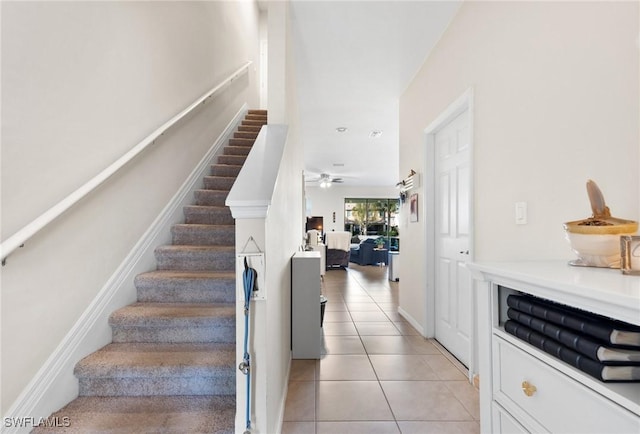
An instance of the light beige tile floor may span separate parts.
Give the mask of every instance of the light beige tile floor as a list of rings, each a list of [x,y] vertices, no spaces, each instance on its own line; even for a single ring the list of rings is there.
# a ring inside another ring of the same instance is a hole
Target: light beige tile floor
[[[323,284],[323,293],[328,299],[324,316],[322,358],[318,360],[292,360],[282,434],[383,434],[480,433],[478,391],[468,382],[466,370],[434,340],[425,340],[398,312],[398,283],[387,281],[387,267],[363,266],[351,264],[347,270],[327,270]]]

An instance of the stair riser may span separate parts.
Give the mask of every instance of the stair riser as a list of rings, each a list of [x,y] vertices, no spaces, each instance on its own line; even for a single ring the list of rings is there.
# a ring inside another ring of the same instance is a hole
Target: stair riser
[[[218,245],[231,246],[235,245],[235,226],[216,227],[196,227],[189,225],[177,225],[172,228],[173,244],[176,245]]]
[[[207,278],[172,276],[157,277],[154,273],[144,273],[137,276],[134,281],[137,292],[137,298],[139,302],[174,303],[235,303],[235,279],[231,277],[225,277]]]
[[[239,139],[239,138],[250,139],[254,139],[258,136],[258,132],[237,131],[236,131],[234,134],[234,138]]]
[[[221,164],[233,165],[242,166],[244,163],[247,157],[246,156],[228,155],[220,155],[218,158],[218,163]]]
[[[123,378],[119,377],[111,378],[81,378],[79,382],[80,388],[80,396],[157,396],[180,395],[235,395],[235,373],[217,377],[205,377],[199,376],[168,378],[164,377],[158,378]]]
[[[204,188],[214,190],[222,190],[229,191],[233,185],[235,181],[235,177],[230,177],[208,176],[204,178]]]
[[[233,225],[235,222],[231,214],[229,209],[217,212],[205,212],[198,210],[193,211],[185,210],[185,220],[187,224],[197,224],[220,225]]]
[[[236,223],[232,216],[229,208],[193,207],[189,206],[184,208],[185,222],[189,224],[226,225],[232,225]]]
[[[263,120],[252,120],[246,119],[241,122],[241,125],[252,126],[260,126],[260,127],[267,124],[267,122]]]
[[[247,156],[252,148],[245,146],[226,146],[223,151],[224,155],[238,155]]]
[[[233,138],[229,140],[229,145],[233,146],[237,146],[252,147],[255,142],[255,138],[250,139],[244,138]]]
[[[231,252],[183,251],[156,251],[157,266],[158,270],[175,270],[198,271],[233,271],[235,268],[235,252]]]
[[[235,303],[235,281],[223,281],[215,288],[202,288],[189,286],[188,284],[182,285],[178,285],[172,288],[138,288],[137,293],[138,302],[184,303]]]
[[[194,194],[196,203],[194,204],[201,206],[212,206],[221,207],[225,206],[225,202],[228,192],[226,191],[202,190],[196,190]]]
[[[265,115],[252,114],[248,114],[245,116],[245,120],[248,121],[258,121],[266,123],[267,121],[267,116]]]
[[[241,132],[252,132],[257,133],[261,130],[261,126],[241,125],[239,126],[238,127],[238,131]]]
[[[191,326],[183,327],[164,327],[112,326],[114,343],[138,343],[142,342],[163,343],[201,343],[214,342],[231,343],[235,342],[235,326],[229,326],[218,325],[206,327],[195,327]]]
[[[211,166],[211,176],[233,177],[237,177],[242,167],[243,166],[225,165],[216,164]]]

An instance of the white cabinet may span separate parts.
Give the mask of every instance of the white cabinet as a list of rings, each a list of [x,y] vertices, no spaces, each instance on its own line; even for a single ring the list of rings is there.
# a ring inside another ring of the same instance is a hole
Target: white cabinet
[[[322,243],[320,243],[316,245],[310,245],[310,251],[316,251],[320,253],[320,272],[321,276],[324,276],[326,272],[326,245]]]
[[[563,262],[514,262],[510,263],[476,263],[469,266],[475,275],[478,300],[478,337],[480,382],[481,430],[485,433],[523,433],[530,432],[569,433],[640,433],[640,383],[604,383],[582,372],[504,331],[503,325],[506,320],[506,298],[510,293],[528,294],[640,326],[640,277],[622,275],[619,270],[572,267]]]
[[[321,292],[320,263],[321,257],[318,251],[296,252],[292,258],[291,316],[292,320],[291,326],[292,340],[292,358],[297,359],[320,359],[322,333],[321,326],[321,304],[320,300]]]

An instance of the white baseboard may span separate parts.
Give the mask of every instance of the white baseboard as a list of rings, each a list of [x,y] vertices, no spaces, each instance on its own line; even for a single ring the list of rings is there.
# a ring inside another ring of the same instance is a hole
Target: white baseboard
[[[284,392],[281,397],[279,409],[278,413],[277,426],[276,432],[281,433],[282,431],[282,427],[284,419],[284,414],[286,407],[286,402],[287,398],[289,381],[290,377],[292,360],[290,356],[287,372],[285,376],[284,389],[283,387]]]
[[[422,337],[428,338],[432,336],[426,336],[426,334],[424,328],[406,311],[399,306],[398,309],[398,313],[417,330]]]
[[[133,281],[136,275],[154,269],[156,265],[154,253],[155,247],[169,243],[171,239],[170,227],[184,220],[183,207],[192,203],[194,191],[202,187],[202,178],[208,174],[213,160],[219,153],[247,112],[247,104],[245,103],[208,151],[177,192],[106,283],[69,332],[11,406],[3,418],[2,433],[26,433],[32,430],[32,425],[20,428],[16,427],[12,420],[29,422],[33,418],[47,417],[78,396],[78,383],[73,371],[78,361],[107,344],[111,342],[111,329],[107,322],[112,312],[137,300]],[[11,426],[7,427],[8,420]]]

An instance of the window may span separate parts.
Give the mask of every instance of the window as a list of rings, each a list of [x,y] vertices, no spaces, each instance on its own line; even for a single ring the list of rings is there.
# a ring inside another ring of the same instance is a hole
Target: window
[[[399,199],[371,199],[345,198],[345,231],[349,231],[353,235],[376,236],[397,237],[398,233],[397,215],[399,208]]]

